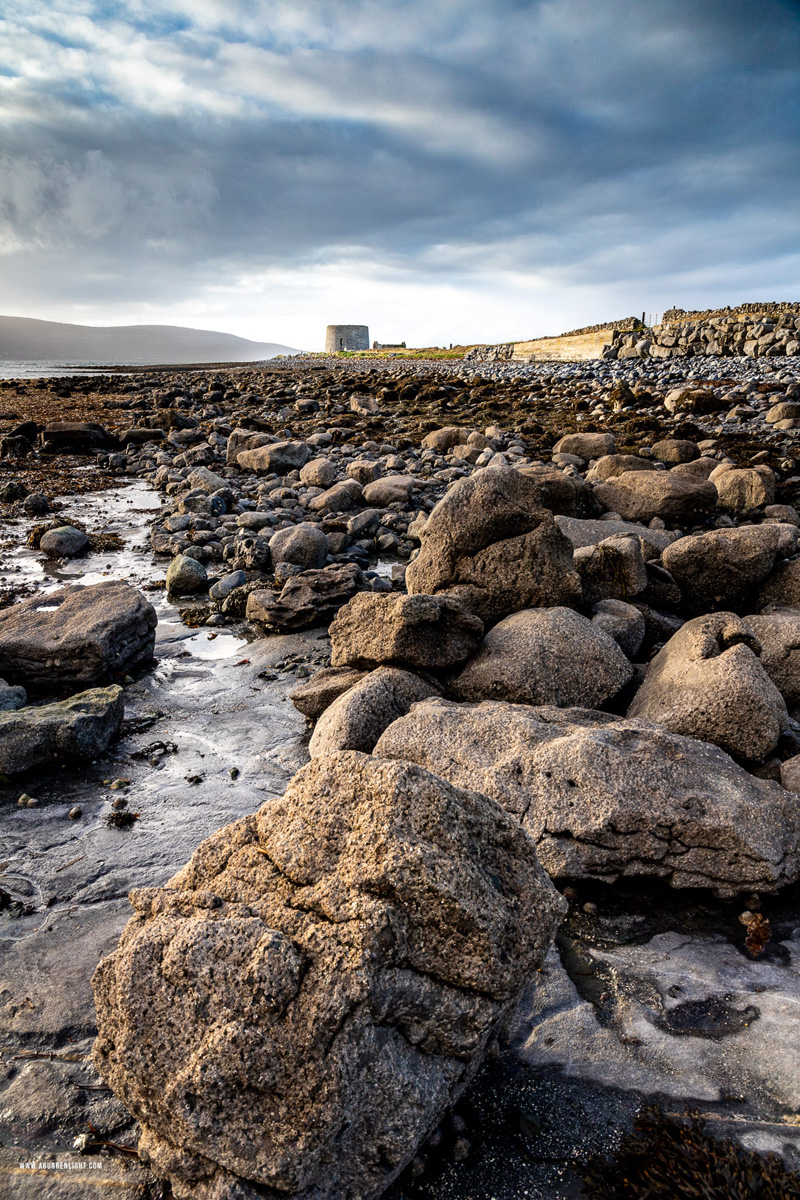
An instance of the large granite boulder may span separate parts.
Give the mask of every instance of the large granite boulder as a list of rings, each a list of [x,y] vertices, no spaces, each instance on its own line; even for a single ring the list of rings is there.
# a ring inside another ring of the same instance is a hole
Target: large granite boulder
[[[304,571],[288,579],[281,590],[261,589],[251,592],[247,598],[246,619],[275,629],[291,631],[326,622],[361,589],[369,588],[370,582],[358,566],[351,563],[337,563],[322,569]]]
[[[414,762],[438,773],[456,786],[473,789],[495,799],[518,818],[536,842],[541,863],[553,877],[613,880],[624,875],[662,877],[675,887],[708,887],[727,895],[746,889],[772,891],[796,879],[800,870],[800,800],[773,782],[751,776],[720,749],[650,724],[583,709],[534,708],[497,702],[465,705],[429,699],[387,728],[374,749],[377,756]]]
[[[216,1200],[223,1197],[296,1197],[302,1200],[376,1200],[401,1171],[474,1075],[492,1038],[541,962],[566,907],[538,864],[533,843],[518,822],[485,796],[455,788],[419,767],[346,752],[313,761],[296,775],[284,795],[208,838],[167,886],[132,892],[135,911],[115,952],[100,963],[93,981],[99,1023],[93,1057],[101,1074],[141,1124],[140,1156],[171,1181],[174,1200]]]
[[[686,622],[650,663],[645,679],[628,710],[628,716],[662,725],[671,731],[711,742],[743,760],[761,760],[773,749],[788,725],[788,713],[783,699],[758,658],[762,647],[751,627],[731,612],[711,613]]]
[[[703,613],[713,609],[729,609],[742,603],[750,590],[766,578],[772,569],[781,537],[781,528],[777,525],[760,525],[742,528],[718,529],[706,533],[680,538],[663,551],[662,561],[681,589],[683,602],[690,613]]]
[[[512,614],[491,629],[476,652],[450,684],[454,696],[467,701],[500,700],[537,705],[597,707],[616,694],[633,677],[633,668],[615,640],[590,620],[567,607],[525,610]]]
[[[764,669],[783,697],[788,707],[794,709],[800,706],[800,609],[791,607],[769,606],[760,614],[745,617],[746,624],[751,628],[761,645],[760,661]]]
[[[309,743],[309,753],[312,759],[341,750],[356,750],[370,752],[387,726],[409,711],[412,704],[439,694],[441,690],[414,673],[391,667],[380,667],[368,674],[336,698],[320,717]]]
[[[152,661],[157,620],[155,609],[140,592],[124,582],[111,581],[88,586],[66,587],[45,595],[39,595],[0,611],[0,674],[11,683],[20,684],[35,692],[83,688],[113,679]]]
[[[552,514],[539,506],[539,491],[536,481],[509,467],[489,467],[457,482],[434,508],[420,533],[421,546],[419,556],[407,566],[406,581],[409,593],[434,595],[445,591],[461,600],[488,625],[519,609],[548,605],[573,605],[580,599],[580,582],[572,566],[572,548],[567,538],[557,529]]]
[[[117,685],[106,688],[87,690],[63,701],[40,706],[25,706],[13,711],[0,711],[0,774],[12,775],[41,767],[57,767],[66,759],[92,759],[102,754],[118,734],[124,714],[123,689]]]
[[[666,471],[637,470],[626,472],[594,487],[595,496],[606,510],[618,513],[626,520],[647,522],[657,517],[672,525],[697,524],[716,506],[717,492],[713,483],[703,479],[691,478]]]
[[[655,470],[655,465],[649,460],[633,454],[616,453],[603,456],[596,461],[594,467],[585,475],[588,483],[602,482],[630,471]]]
[[[483,634],[483,623],[456,598],[447,593],[437,596],[364,593],[356,596],[340,610],[330,627],[333,666],[352,666],[368,670],[384,664],[426,671],[444,670],[462,663],[476,648]]]

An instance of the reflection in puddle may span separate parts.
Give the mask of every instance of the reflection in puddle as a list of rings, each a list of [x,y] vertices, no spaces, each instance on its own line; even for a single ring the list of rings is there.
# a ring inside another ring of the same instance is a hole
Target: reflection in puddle
[[[205,631],[201,632],[183,641],[181,645],[195,657],[205,660],[214,660],[227,658],[239,653],[247,646],[246,640],[227,633],[218,634],[214,637]]]

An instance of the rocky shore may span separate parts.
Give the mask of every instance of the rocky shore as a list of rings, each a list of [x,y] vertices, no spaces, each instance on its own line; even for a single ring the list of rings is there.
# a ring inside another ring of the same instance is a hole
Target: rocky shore
[[[0,383],[0,745],[3,1080],[0,1174],[14,1197],[157,1196],[166,1179],[176,1200],[495,1197],[613,1195],[614,1162],[603,1167],[609,1192],[596,1190],[588,1158],[612,1153],[644,1103],[671,1113],[703,1109],[710,1132],[747,1152],[778,1154],[769,1194],[791,1196],[800,1162],[796,948],[800,915],[800,360],[770,350],[790,351],[789,313],[746,358],[631,354],[623,333],[614,356],[578,364],[290,359],[258,367],[147,370],[83,379]],[[19,1166],[43,1158],[76,1165],[61,1176]],[[753,1178],[768,1167],[742,1158]]]

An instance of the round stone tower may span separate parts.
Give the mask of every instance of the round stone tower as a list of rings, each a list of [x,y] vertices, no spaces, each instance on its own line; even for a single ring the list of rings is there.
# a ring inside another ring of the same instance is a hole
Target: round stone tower
[[[364,325],[328,325],[326,331],[325,349],[327,353],[335,353],[342,350],[351,351],[367,350],[370,348],[368,327]]]

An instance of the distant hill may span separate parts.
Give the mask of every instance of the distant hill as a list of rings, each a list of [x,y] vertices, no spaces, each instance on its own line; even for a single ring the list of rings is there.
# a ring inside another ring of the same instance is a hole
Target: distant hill
[[[98,327],[0,315],[0,361],[92,362],[105,364],[140,363],[150,364],[165,363],[230,362],[260,360],[284,353],[297,353],[293,348],[278,344],[257,342],[226,333],[165,325]]]

